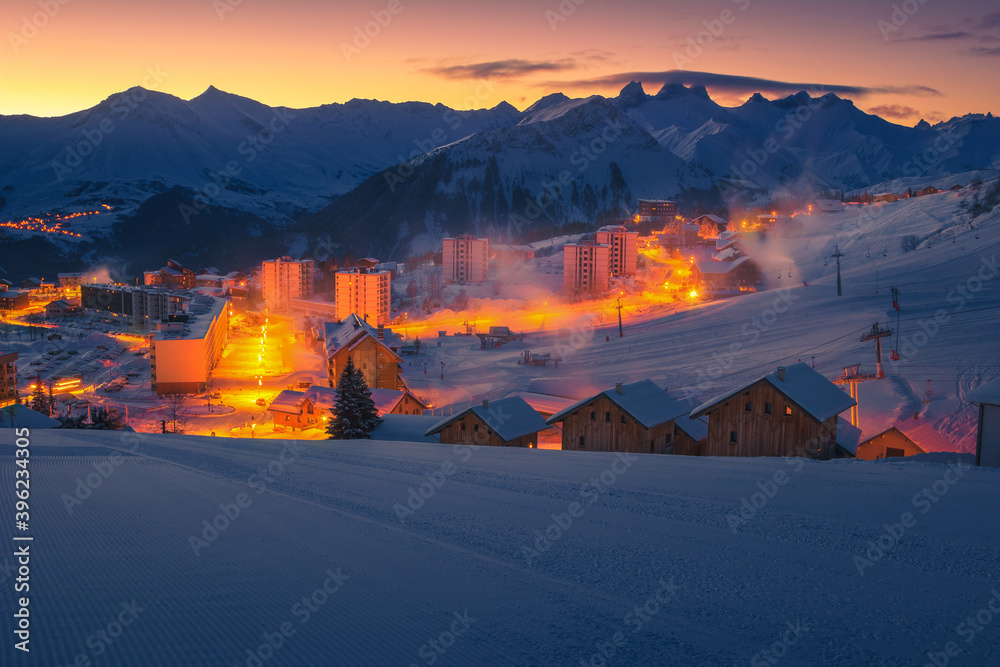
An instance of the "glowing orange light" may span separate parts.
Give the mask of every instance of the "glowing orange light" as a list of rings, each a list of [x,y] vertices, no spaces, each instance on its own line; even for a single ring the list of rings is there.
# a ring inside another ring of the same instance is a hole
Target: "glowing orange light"
[[[690,299],[695,299],[699,296],[697,291],[696,290],[692,290],[689,294]]]

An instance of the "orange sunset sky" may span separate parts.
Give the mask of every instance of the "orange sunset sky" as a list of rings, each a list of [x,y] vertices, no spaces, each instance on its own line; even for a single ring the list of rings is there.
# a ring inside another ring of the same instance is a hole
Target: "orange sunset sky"
[[[714,99],[725,105],[737,105],[757,90],[774,99],[805,88],[834,92],[891,121],[911,125],[923,117],[932,122],[971,112],[1000,112],[1000,5],[979,0],[788,2],[777,0],[652,1],[640,0],[563,0],[481,3],[452,0],[379,0],[356,2],[233,0],[130,0],[4,0],[0,13],[5,34],[0,57],[0,114],[60,115],[87,108],[114,93],[139,85],[190,99],[211,85],[276,106],[305,107],[360,98],[438,102],[459,108],[491,107],[504,100],[522,109],[545,94],[560,91],[572,96],[613,95],[630,79],[641,79],[647,92],[654,94],[665,81],[705,85]]]

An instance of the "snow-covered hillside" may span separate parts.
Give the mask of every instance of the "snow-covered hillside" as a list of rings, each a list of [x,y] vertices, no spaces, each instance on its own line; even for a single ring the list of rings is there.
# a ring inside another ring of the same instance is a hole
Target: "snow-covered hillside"
[[[1000,574],[998,532],[984,529],[980,510],[995,501],[998,471],[941,463],[822,463],[795,459],[743,460],[481,448],[390,442],[305,443],[86,432],[35,431],[31,435],[30,656],[16,654],[11,638],[3,643],[2,664],[259,665],[773,665],[920,665],[952,646],[964,664],[995,664],[1000,658],[995,625],[974,618],[992,604]],[[13,495],[14,449],[0,452],[1,490]],[[18,576],[10,548],[0,558],[5,586]],[[1,514],[0,530],[14,535],[13,512]],[[9,621],[14,610],[12,595],[3,595],[0,608]]]
[[[407,380],[419,396],[441,408],[534,389],[578,399],[621,383],[651,377],[678,398],[691,396],[691,406],[772,371],[777,366],[803,360],[833,380],[848,365],[861,364],[864,372],[875,373],[875,344],[858,340],[875,323],[898,328],[889,287],[901,289],[898,335],[882,341],[886,378],[860,385],[860,422],[867,438],[895,424],[928,451],[973,451],[977,410],[962,399],[970,388],[1000,375],[1000,350],[995,343],[1000,304],[1000,209],[970,221],[959,205],[972,194],[959,191],[848,209],[842,212],[795,216],[790,232],[774,235],[767,243],[749,247],[749,253],[761,263],[768,291],[691,306],[640,305],[632,298],[624,312],[625,338],[616,337],[614,301],[609,299],[598,312],[546,307],[549,297],[537,289],[521,288],[530,317],[506,317],[507,304],[483,298],[452,318],[457,323],[478,317],[480,326],[501,325],[532,332],[524,342],[493,351],[480,351],[476,342],[460,338],[442,339],[442,347],[427,346],[429,368],[447,363],[446,381],[416,372]],[[518,366],[524,349],[564,357],[558,369]],[[837,247],[846,255],[841,260],[844,296],[836,296],[836,262],[830,257]],[[903,251],[901,241],[915,236],[916,250]],[[889,359],[892,349],[900,352],[899,361]]]

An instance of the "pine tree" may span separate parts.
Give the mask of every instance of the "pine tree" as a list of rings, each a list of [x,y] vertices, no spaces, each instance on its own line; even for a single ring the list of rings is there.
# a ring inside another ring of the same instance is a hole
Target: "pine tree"
[[[41,380],[40,375],[36,375],[32,398],[29,408],[43,414],[48,414],[48,404],[45,392],[45,387]]]
[[[369,439],[371,432],[381,424],[382,420],[379,416],[363,373],[353,365],[353,358],[349,357],[338,381],[332,415],[327,431],[331,439]]]
[[[50,380],[47,385],[47,414],[51,417],[56,410],[57,405],[54,396],[54,389],[53,382]]]

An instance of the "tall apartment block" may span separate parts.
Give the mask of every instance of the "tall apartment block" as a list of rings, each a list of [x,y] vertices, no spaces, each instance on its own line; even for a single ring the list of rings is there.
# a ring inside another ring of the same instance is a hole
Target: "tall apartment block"
[[[566,244],[564,251],[564,290],[571,295],[581,295],[585,294],[598,295],[607,291],[610,285],[611,269],[611,245],[599,243],[595,240],[586,240],[575,243]]]
[[[266,308],[273,312],[283,312],[288,310],[290,299],[307,299],[313,296],[314,290],[314,274],[315,264],[314,260],[292,260],[289,256],[273,260],[267,260],[262,263],[262,290]]]
[[[336,302],[335,307],[336,316],[339,321],[346,321],[353,313],[375,327],[388,325],[390,321],[391,271],[371,268],[352,268],[338,271],[335,275]]]
[[[443,276],[445,281],[451,283],[476,283],[486,281],[487,273],[489,244],[488,239],[466,235],[455,238],[444,238],[443,243]]]
[[[628,230],[623,226],[606,226],[599,229],[596,234],[596,239],[598,243],[611,246],[610,259],[611,276],[631,276],[635,274],[637,269],[638,243],[638,232]]]

